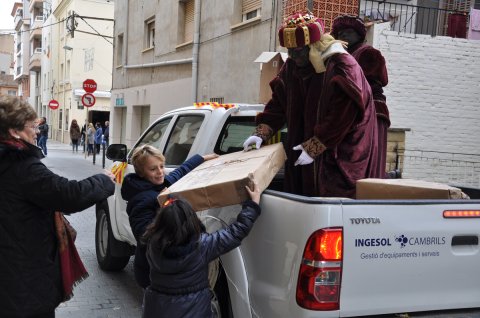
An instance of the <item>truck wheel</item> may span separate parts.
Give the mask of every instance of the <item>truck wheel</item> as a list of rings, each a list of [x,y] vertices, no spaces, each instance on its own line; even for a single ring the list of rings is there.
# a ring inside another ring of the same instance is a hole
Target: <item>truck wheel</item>
[[[112,244],[115,239],[111,231],[111,227],[109,219],[105,208],[101,207],[97,211],[97,215],[95,237],[95,241],[97,261],[99,265],[102,270],[111,271],[118,271],[123,269],[129,263],[130,256],[113,256],[111,249]]]
[[[220,266],[220,272],[216,282],[215,287],[213,291],[214,296],[211,303],[213,312],[213,317],[218,318],[233,318],[233,314],[231,306],[231,303],[229,295],[228,285],[226,277],[224,270]]]

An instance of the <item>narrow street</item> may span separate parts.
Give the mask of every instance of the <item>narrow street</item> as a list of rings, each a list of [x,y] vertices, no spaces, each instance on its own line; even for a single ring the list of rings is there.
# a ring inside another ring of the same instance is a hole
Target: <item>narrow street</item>
[[[87,210],[66,217],[78,232],[76,243],[80,256],[89,274],[87,279],[74,288],[74,297],[69,301],[60,305],[56,311],[56,318],[104,318],[108,317],[123,318],[135,318],[141,316],[142,290],[135,284],[133,272],[133,258],[124,270],[119,272],[103,272],[97,265],[95,250],[95,211],[93,206]],[[51,140],[47,140],[48,156],[42,161],[46,166],[56,173],[69,179],[79,180],[97,173],[103,172],[101,158],[97,156],[96,165],[92,164],[92,157],[85,159],[81,148],[78,153],[73,154],[69,145],[59,143]]]

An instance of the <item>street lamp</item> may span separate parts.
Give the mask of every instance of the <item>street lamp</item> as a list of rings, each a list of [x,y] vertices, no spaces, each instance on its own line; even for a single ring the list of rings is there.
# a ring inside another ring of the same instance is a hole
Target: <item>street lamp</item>
[[[64,53],[64,76],[63,80],[64,84],[63,89],[63,94],[62,113],[62,117],[61,121],[62,127],[62,143],[64,143],[66,127],[64,127],[64,125],[68,125],[68,123],[66,123],[66,106],[65,108],[66,102],[66,71],[67,67],[66,62],[66,58],[67,50],[72,52],[73,48],[67,45],[63,45]]]

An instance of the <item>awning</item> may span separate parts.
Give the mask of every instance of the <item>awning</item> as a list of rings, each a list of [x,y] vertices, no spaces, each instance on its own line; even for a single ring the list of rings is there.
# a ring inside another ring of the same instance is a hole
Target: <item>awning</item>
[[[288,54],[283,52],[262,52],[256,59],[254,62],[259,63],[267,63],[269,62],[275,57],[279,54],[280,54],[283,61],[285,62],[288,57]]]
[[[110,98],[111,96],[111,92],[109,91],[98,91],[98,90],[93,93],[93,94],[95,97],[106,98]],[[74,89],[74,96],[83,96],[86,92],[82,89]]]

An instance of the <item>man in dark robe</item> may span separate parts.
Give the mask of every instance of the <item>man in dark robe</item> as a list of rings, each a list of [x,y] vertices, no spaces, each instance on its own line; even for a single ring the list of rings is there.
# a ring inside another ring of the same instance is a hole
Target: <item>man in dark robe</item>
[[[385,60],[380,51],[365,43],[366,29],[364,22],[360,18],[352,16],[346,15],[335,18],[332,27],[332,35],[336,38],[348,43],[347,51],[355,58],[361,67],[372,91],[377,117],[378,138],[379,174],[379,178],[385,178],[387,145],[387,131],[390,124],[389,111],[386,102],[386,98],[383,92],[383,88],[388,84],[388,75]]]
[[[285,165],[285,191],[292,193],[311,196],[355,197],[355,185],[357,180],[370,177],[377,177],[377,134],[374,105],[370,87],[355,59],[345,51],[341,43],[324,32],[323,21],[309,14],[295,14],[286,21],[279,31],[280,44],[288,49],[289,57],[277,76],[271,81],[272,97],[263,111],[256,118],[257,127],[253,135],[244,142],[244,149],[250,149],[252,144],[256,144],[257,148],[286,124],[288,131],[285,146],[288,158]]]

